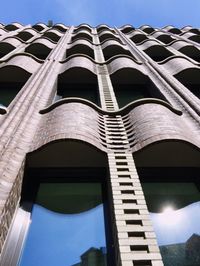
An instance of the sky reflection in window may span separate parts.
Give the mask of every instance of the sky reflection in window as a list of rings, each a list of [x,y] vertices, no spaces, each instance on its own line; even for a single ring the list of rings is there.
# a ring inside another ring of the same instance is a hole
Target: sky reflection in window
[[[157,237],[158,245],[166,245],[185,242],[195,233],[200,235],[200,202],[197,202],[178,210],[172,210],[168,212],[158,213],[159,214],[153,213],[150,214]]]
[[[200,194],[194,183],[147,183],[143,186],[145,193],[146,199],[154,229],[163,260],[165,266],[200,266],[200,200]]]
[[[106,246],[104,220],[103,205],[101,201],[99,204],[99,198],[101,198],[101,184],[82,184],[64,184],[64,190],[62,184],[55,185],[55,190],[52,190],[53,183],[42,193],[46,195],[44,202],[48,196],[48,205],[52,198],[59,197],[62,199],[61,205],[63,205],[63,200],[68,201],[62,209],[71,213],[69,214],[55,212],[35,203],[32,213],[32,221],[21,260],[19,264],[21,266],[42,266],[46,265],[51,266],[80,266],[86,262],[88,266],[102,266],[106,265]],[[56,209],[59,202],[55,200],[53,208]],[[39,197],[39,202],[44,201]],[[72,206],[76,212],[73,211]]]

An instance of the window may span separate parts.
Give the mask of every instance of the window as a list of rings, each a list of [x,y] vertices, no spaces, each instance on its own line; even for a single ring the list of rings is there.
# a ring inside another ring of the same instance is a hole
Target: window
[[[7,107],[12,101],[18,93],[23,86],[25,84],[21,83],[12,83],[6,82],[8,83],[0,83],[1,91],[0,98],[0,102],[2,105]]]
[[[200,84],[200,73],[199,69],[195,68],[189,68],[185,70],[174,75],[175,78],[181,83],[197,97],[200,99],[200,92],[199,88]]]
[[[120,84],[119,86],[115,85],[114,88],[115,94],[120,108],[121,108],[134,101],[146,98],[152,98],[148,90],[145,85],[137,84],[138,85],[132,84]]]
[[[100,101],[98,91],[98,85],[97,76],[92,72],[84,68],[75,67],[68,70],[58,76],[58,87],[57,94],[63,98],[74,97],[85,99],[94,103],[97,105],[100,105]]]
[[[0,104],[6,107],[9,105],[21,89],[25,84],[31,75],[31,74],[18,67],[12,66],[4,66],[6,67],[2,67],[0,71]]]
[[[165,266],[195,266],[200,265],[200,228],[199,224],[200,216],[200,193],[198,180],[193,178],[188,179],[182,178],[182,180],[175,178],[173,179],[173,173],[168,169],[164,169],[161,171],[168,171],[168,175],[172,177],[167,180],[165,177],[162,182],[157,178],[153,177],[143,180],[142,186],[144,191],[146,201],[156,235],[163,261]]]
[[[134,101],[147,98],[155,98],[159,99],[167,101],[166,100],[164,96],[163,96],[155,85],[148,77],[138,70],[137,70],[133,68],[125,68],[119,70],[115,72],[111,75],[111,80],[119,107],[121,108]]]
[[[22,198],[22,207],[25,209],[30,209],[30,203],[34,198],[31,210],[31,221],[27,235],[18,264],[18,266],[23,266],[27,265],[32,266],[41,266],[45,265],[52,266],[80,266],[84,265],[91,266],[102,266],[113,265],[114,257],[111,250],[112,246],[110,222],[110,213],[108,213],[108,205],[106,188],[104,180],[94,176],[92,179],[88,174],[87,179],[78,175],[73,173],[73,178],[70,174],[66,174],[69,178],[36,178],[38,181],[31,182],[32,176],[28,178],[23,187]]]
[[[77,97],[80,98],[85,99],[94,103],[97,105],[99,105],[99,101],[98,97],[97,88],[96,84],[71,84],[67,83],[69,84],[64,84],[60,85],[59,83],[58,94],[61,98]]]
[[[88,56],[92,58],[93,60],[94,58],[94,53],[93,49],[87,46],[87,45],[82,44],[78,44],[73,46],[69,49],[67,49],[66,54],[66,58],[67,58],[76,54],[83,54]]]
[[[26,54],[27,53],[29,53],[33,55],[42,60],[45,60],[47,58],[51,51],[51,49],[42,44],[38,43],[34,43],[30,45],[25,49]]]

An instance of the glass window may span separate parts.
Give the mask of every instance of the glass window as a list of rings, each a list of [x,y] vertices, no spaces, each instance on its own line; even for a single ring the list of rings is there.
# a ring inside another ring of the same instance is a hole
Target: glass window
[[[97,105],[99,105],[99,101],[97,87],[96,88],[95,84],[63,84],[61,89],[59,86],[58,93],[61,97],[61,98],[76,97],[85,99],[94,103]]]
[[[15,97],[23,86],[24,84],[25,83],[21,83],[9,82],[5,83],[1,82],[0,85],[0,104],[7,107]]]
[[[51,266],[106,266],[107,259],[104,214],[104,210],[102,192],[102,183],[41,183],[39,187],[35,202],[33,206],[32,215],[32,219],[25,245],[20,261],[18,265],[23,266],[42,266],[46,265]]]
[[[119,85],[115,85],[114,88],[115,93],[120,109],[133,101],[134,101],[146,98],[152,98],[148,90],[144,85],[127,84],[123,85],[121,84]]]
[[[200,266],[200,223],[199,225],[200,217],[200,192],[197,185],[193,183],[184,182],[186,183],[178,182],[174,183],[168,182],[161,183],[157,182],[145,182],[142,184],[150,215],[153,223],[154,231],[155,231],[163,260],[165,266]]]

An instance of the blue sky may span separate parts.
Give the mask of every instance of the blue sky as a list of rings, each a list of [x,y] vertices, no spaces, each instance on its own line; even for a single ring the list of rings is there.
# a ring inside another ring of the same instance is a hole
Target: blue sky
[[[200,0],[121,0],[52,0],[8,0],[1,2],[0,17],[0,21],[7,24],[8,23],[17,21],[26,24],[33,24],[37,22],[45,22],[47,23],[50,18],[55,23],[61,22],[68,25],[78,25],[83,22],[88,23],[93,26],[95,26],[101,23],[106,23],[112,26],[120,26],[129,23],[136,27],[138,27],[144,24],[149,24],[155,27],[162,27],[171,24],[177,27],[182,27],[186,25],[191,25],[195,27],[200,27],[200,18],[199,14],[200,6]]]
[[[79,257],[91,248],[96,248],[98,249],[106,246],[105,239],[104,221],[103,212],[103,204],[100,205],[87,211],[75,214],[64,214],[53,212],[36,204],[35,205],[32,214],[32,221],[24,250],[23,255],[19,264],[21,266],[45,266],[43,265],[53,266],[57,265],[62,266],[70,266],[81,261]]]

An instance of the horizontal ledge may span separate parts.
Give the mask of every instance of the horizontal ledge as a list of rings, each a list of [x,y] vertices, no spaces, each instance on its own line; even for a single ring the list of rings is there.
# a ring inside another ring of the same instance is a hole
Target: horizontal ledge
[[[87,100],[80,98],[70,97],[58,101],[49,106],[48,106],[44,109],[40,110],[39,114],[45,114],[49,112],[59,106],[69,103],[81,103],[87,105],[91,107],[100,113],[104,115],[122,115],[126,114],[134,108],[141,105],[146,104],[153,103],[162,105],[166,107],[174,113],[180,116],[182,113],[181,111],[174,108],[168,103],[162,100],[161,100],[154,98],[147,98],[139,100],[134,101],[130,103],[124,107],[116,111],[107,111],[100,108],[100,107],[93,103]]]

